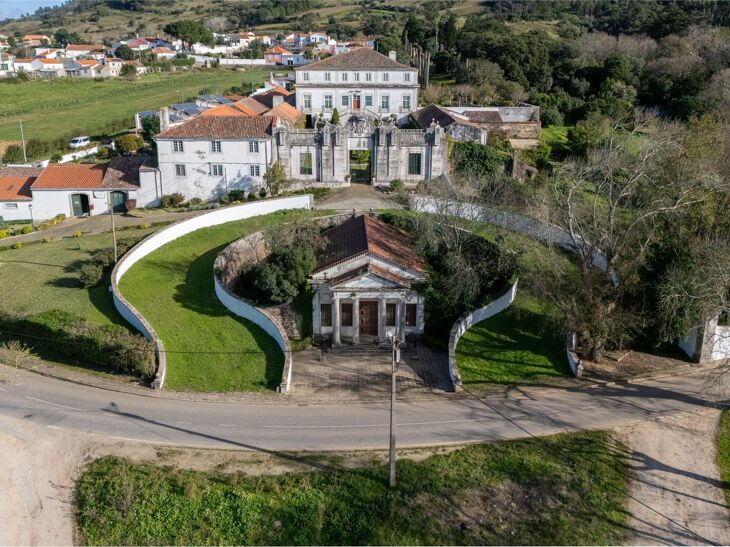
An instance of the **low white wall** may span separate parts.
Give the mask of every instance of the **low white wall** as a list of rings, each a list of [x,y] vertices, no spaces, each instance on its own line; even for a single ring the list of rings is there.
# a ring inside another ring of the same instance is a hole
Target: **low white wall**
[[[485,306],[474,310],[463,315],[454,323],[450,332],[448,348],[449,360],[449,374],[456,392],[461,389],[461,379],[456,361],[456,349],[459,341],[466,331],[474,325],[499,313],[511,305],[516,297],[517,292],[518,280],[516,280],[508,291],[498,298]]]
[[[266,311],[259,308],[238,297],[223,286],[214,271],[214,282],[216,294],[221,304],[234,314],[258,325],[277,342],[284,355],[284,366],[281,382],[277,389],[278,392],[286,394],[290,388],[293,370],[292,355],[290,343],[282,325]]]
[[[98,146],[94,146],[89,148],[66,154],[62,156],[58,163],[66,163],[98,153]]]
[[[199,229],[289,209],[311,209],[313,205],[313,195],[306,195],[259,201],[217,210],[173,224],[149,236],[124,255],[114,268],[111,278],[111,285],[113,300],[116,308],[123,317],[146,337],[155,344],[158,358],[158,367],[152,387],[163,388],[166,371],[166,356],[163,344],[151,326],[145,319],[124,297],[119,290],[118,283],[126,272],[141,259],[168,243]]]
[[[712,361],[717,360],[730,359],[730,326],[716,326],[712,346]]]

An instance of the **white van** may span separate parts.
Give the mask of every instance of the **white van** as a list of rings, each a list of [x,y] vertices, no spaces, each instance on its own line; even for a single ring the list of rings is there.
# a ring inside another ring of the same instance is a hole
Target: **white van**
[[[90,138],[87,136],[80,136],[72,139],[68,144],[69,148],[82,148],[90,145]]]

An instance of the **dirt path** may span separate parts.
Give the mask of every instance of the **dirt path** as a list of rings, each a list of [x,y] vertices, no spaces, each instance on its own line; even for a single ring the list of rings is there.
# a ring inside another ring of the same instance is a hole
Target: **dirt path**
[[[377,191],[373,186],[366,184],[353,184],[349,187],[341,188],[332,190],[327,198],[315,204],[315,209],[351,210],[366,211],[370,209],[397,208],[402,208],[402,206],[396,202],[391,194],[387,194]]]
[[[633,500],[629,501],[630,533],[626,544],[669,545],[708,544],[702,538],[720,545],[730,545],[730,518],[716,462],[716,432],[720,411],[709,408],[699,412],[676,415],[659,420],[637,424],[618,429],[619,436],[627,444],[633,475],[631,492],[634,497],[702,536],[701,538],[676,525]]]

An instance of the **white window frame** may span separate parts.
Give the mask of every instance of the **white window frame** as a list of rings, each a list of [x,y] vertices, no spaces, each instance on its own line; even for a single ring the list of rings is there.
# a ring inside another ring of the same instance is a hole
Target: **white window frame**
[[[325,72],[324,75],[324,80],[327,82],[331,82],[331,72]]]
[[[219,164],[214,164],[211,166],[211,170],[212,176],[223,176],[223,165]]]
[[[174,140],[173,143],[173,151],[176,152],[184,152],[184,144],[182,140]]]
[[[350,104],[350,99],[349,95],[345,94],[344,93],[341,97],[341,106],[344,107],[349,108]]]
[[[409,72],[404,72],[404,82],[410,82],[411,80],[411,73]]]
[[[382,75],[382,81],[385,82],[389,82],[389,74],[388,72],[384,72]]]
[[[408,94],[406,94],[402,96],[402,108],[405,110],[410,110],[411,106],[411,96]]]
[[[312,97],[311,94],[305,94],[303,95],[303,99],[304,105],[303,103],[303,108],[307,109],[311,109],[312,105],[312,100],[311,102]]]
[[[374,103],[373,100],[373,95],[365,95],[364,98],[364,103],[365,107],[369,107],[372,108]]]
[[[19,208],[18,203],[11,202],[7,202],[3,204],[3,207],[6,209],[17,209]]]
[[[214,153],[220,153],[222,152],[222,148],[221,141],[211,141],[211,152]]]
[[[302,76],[303,81],[309,81],[309,74],[308,72],[304,72],[303,71]]]
[[[323,97],[323,108],[327,110],[331,110],[333,107],[333,95],[331,94],[325,94]]]
[[[184,164],[175,164],[175,176],[178,177],[185,177],[186,175],[186,165]]]
[[[248,150],[249,148],[249,153],[259,153],[259,142],[257,141],[249,141],[249,145]]]
[[[390,108],[390,96],[387,94],[385,94],[380,96],[380,109],[383,110],[389,110]]]
[[[346,82],[348,81],[348,74],[347,72],[343,72],[342,74],[341,72],[341,81]]]
[[[371,72],[367,72],[365,73],[366,77],[366,82],[372,82],[372,74]]]
[[[260,165],[256,164],[249,166],[249,173],[251,177],[260,177]]]
[[[354,80],[355,82],[359,82],[360,80],[360,73],[356,72],[354,74]]]

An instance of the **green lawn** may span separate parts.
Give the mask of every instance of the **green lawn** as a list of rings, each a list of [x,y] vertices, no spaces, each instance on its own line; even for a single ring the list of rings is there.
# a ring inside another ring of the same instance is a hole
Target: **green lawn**
[[[179,470],[109,458],[94,461],[76,484],[77,522],[82,542],[91,545],[179,545],[190,544],[213,545],[405,545],[432,544],[460,545],[483,544],[543,545],[622,544],[625,532],[628,473],[627,461],[608,432],[570,433],[543,438],[471,446],[417,461],[405,459],[398,461],[398,487],[392,490],[387,487],[388,466],[376,465],[361,469],[341,469],[338,457],[302,455],[326,470],[270,476],[227,475]]]
[[[92,135],[101,130],[109,122],[127,118],[132,122],[135,111],[155,110],[175,102],[180,102],[181,94],[185,98],[197,96],[201,89],[208,89],[215,93],[222,92],[233,85],[250,84],[258,85],[269,75],[269,70],[254,70],[243,72],[224,70],[195,70],[186,72],[150,74],[131,82],[124,79],[111,79],[100,81],[63,78],[49,81],[39,80],[16,85],[0,84],[0,140],[20,140],[18,121],[22,120],[26,139],[35,138],[46,140],[65,136],[73,132]]]
[[[166,384],[169,389],[203,391],[264,391],[273,389],[280,383],[283,364],[283,355],[274,340],[256,325],[233,315],[224,308],[215,295],[213,284],[213,263],[218,253],[232,241],[255,231],[265,229],[287,220],[297,213],[278,213],[200,230],[171,242],[143,259],[132,267],[121,280],[120,289],[125,296],[148,320],[161,338],[168,352]]]
[[[725,496],[728,504],[730,504],[730,410],[725,409],[722,414],[718,426],[717,437],[717,461],[720,471],[722,480],[725,486]]]
[[[542,381],[549,377],[564,376],[570,373],[565,354],[564,341],[547,322],[549,313],[536,299],[520,292],[518,285],[518,294],[513,305],[500,313],[471,327],[461,339],[457,347],[457,362],[464,386],[471,388],[491,384],[505,384]]]
[[[0,309],[24,315],[55,309],[60,309],[80,315],[91,322],[99,324],[127,324],[116,311],[106,284],[88,289],[82,287],[72,266],[75,262],[88,259],[92,251],[113,246],[110,232],[28,245],[20,249],[10,249],[0,252]],[[160,228],[130,229],[119,232],[119,239],[138,240]]]

